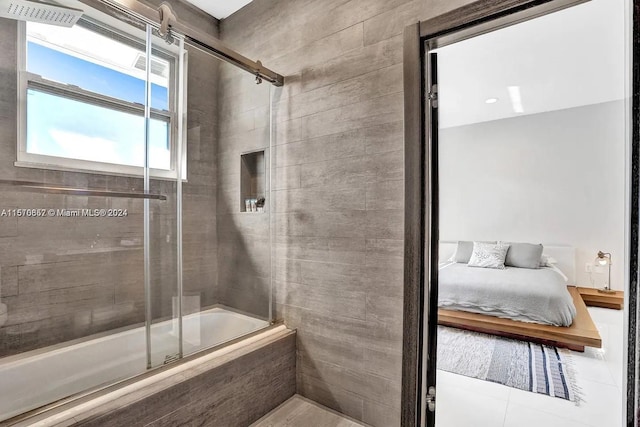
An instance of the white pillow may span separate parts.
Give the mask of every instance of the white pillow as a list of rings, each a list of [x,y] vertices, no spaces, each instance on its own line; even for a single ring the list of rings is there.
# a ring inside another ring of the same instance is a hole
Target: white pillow
[[[506,265],[504,265],[507,252],[510,246],[509,244],[497,243],[498,244],[490,243],[473,242],[473,251],[470,259],[468,265],[470,267],[493,268],[498,269],[504,269]]]
[[[541,257],[540,263],[540,267],[551,267],[557,264],[557,260],[554,258],[550,256],[543,254]]]

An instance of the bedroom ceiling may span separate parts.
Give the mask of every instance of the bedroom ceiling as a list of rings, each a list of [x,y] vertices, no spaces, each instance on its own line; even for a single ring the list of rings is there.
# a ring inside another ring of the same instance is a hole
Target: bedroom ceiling
[[[594,0],[568,9],[438,49],[440,116],[441,127],[449,127],[557,110],[623,99],[625,88],[624,39],[625,2],[618,0]]]
[[[251,2],[253,0],[185,0],[204,11],[218,19],[222,19],[226,18]]]

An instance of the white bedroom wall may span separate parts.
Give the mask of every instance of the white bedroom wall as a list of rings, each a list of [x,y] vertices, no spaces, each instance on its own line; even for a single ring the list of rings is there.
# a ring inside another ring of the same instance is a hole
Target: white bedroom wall
[[[440,239],[444,241],[467,240],[498,240],[541,243],[549,245],[569,245],[576,248],[576,281],[579,286],[602,286],[607,271],[592,273],[593,283],[585,269],[585,262],[593,263],[598,250],[612,253],[612,288],[623,289],[625,178],[624,103],[618,101],[444,129],[440,130]]]

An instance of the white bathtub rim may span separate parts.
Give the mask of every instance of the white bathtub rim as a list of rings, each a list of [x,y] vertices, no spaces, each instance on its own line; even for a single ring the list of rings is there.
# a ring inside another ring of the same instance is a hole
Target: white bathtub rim
[[[16,426],[48,427],[73,424],[82,420],[76,418],[98,409],[102,406],[165,380],[169,381],[175,376],[174,382],[180,382],[187,378],[184,374],[202,364],[213,361],[233,352],[240,351],[261,342],[270,340],[279,335],[285,335],[290,332],[285,325],[279,325],[268,329],[256,335],[248,337],[240,341],[227,346],[160,372],[90,400],[73,406],[60,412],[52,414],[32,423],[25,419],[26,424],[19,422]]]

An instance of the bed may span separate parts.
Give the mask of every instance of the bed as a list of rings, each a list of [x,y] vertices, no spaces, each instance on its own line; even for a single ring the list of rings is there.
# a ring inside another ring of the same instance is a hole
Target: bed
[[[601,347],[601,339],[582,299],[574,286],[574,249],[569,247],[545,246],[545,254],[556,259],[553,268],[536,269],[508,267],[503,270],[471,267],[464,263],[448,262],[456,247],[456,242],[445,242],[440,244],[439,292],[439,324],[570,348],[582,352],[585,346]]]
[[[451,262],[439,269],[439,308],[472,312],[520,321],[566,327],[571,325],[576,314],[576,310],[572,298],[567,289],[565,280],[559,273],[550,268],[535,269],[507,267],[503,270],[470,267],[466,264]]]

